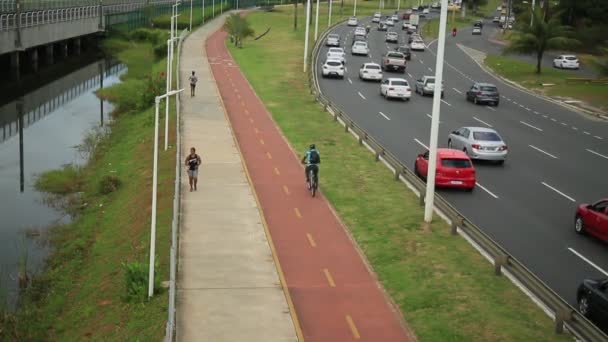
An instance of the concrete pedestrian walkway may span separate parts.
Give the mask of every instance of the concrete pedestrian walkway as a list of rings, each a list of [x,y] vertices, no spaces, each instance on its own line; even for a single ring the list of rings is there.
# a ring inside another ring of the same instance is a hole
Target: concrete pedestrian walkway
[[[182,188],[182,218],[180,232],[179,265],[177,299],[177,340],[182,341],[207,341],[211,342],[232,341],[297,341],[296,328],[293,322],[288,301],[283,290],[280,274],[267,237],[265,226],[245,170],[207,59],[204,46],[207,37],[221,27],[224,21],[224,15],[196,30],[184,42],[180,65],[181,87],[186,89],[182,97],[182,150],[186,153],[194,146],[203,160],[199,173],[198,191],[189,193],[188,178],[184,173]],[[193,99],[189,95],[188,77],[193,69],[198,76],[196,95]]]

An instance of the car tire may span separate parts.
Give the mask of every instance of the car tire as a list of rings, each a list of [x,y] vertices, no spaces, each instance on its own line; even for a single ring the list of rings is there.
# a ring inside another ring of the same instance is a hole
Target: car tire
[[[583,221],[580,215],[576,215],[575,219],[574,228],[575,232],[579,234],[583,234],[585,233],[585,229]]]
[[[503,160],[499,160],[498,159],[497,164],[502,166],[502,164],[503,166],[505,162],[504,158]]]
[[[452,149],[452,142],[450,138],[448,141],[448,148],[451,149]]]
[[[468,192],[472,192],[473,191],[475,187],[470,187],[472,188],[466,188],[465,191]]]
[[[581,295],[578,301],[578,307],[579,311],[583,316],[588,317],[589,317],[589,299],[588,295],[584,294],[582,295]]]
[[[474,97],[473,99],[473,103],[476,105],[478,105],[478,102],[477,97]]]
[[[466,148],[467,147],[463,148],[463,152],[468,156],[468,152]]]

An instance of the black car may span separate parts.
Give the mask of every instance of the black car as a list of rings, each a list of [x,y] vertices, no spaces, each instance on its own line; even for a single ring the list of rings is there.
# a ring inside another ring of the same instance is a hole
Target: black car
[[[476,104],[483,103],[492,104],[498,107],[500,96],[497,87],[493,84],[477,82],[466,92],[466,97],[467,101],[471,101]]]
[[[377,30],[380,31],[387,31],[388,27],[384,22],[382,22],[378,24],[378,26]]]
[[[478,27],[483,28],[483,21],[481,20],[477,20],[473,25],[474,27]]]
[[[608,279],[598,279],[600,280],[585,279],[580,285],[577,292],[577,300],[580,313],[595,323],[600,328],[606,332],[608,329]]]
[[[411,60],[411,49],[407,46],[401,46],[395,49],[398,50],[396,51],[403,53],[405,57],[406,60]]]

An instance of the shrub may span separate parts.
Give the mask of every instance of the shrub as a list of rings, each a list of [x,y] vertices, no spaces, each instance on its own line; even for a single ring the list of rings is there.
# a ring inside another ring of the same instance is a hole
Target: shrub
[[[103,194],[104,195],[111,193],[119,189],[122,184],[122,181],[116,176],[111,175],[107,175],[102,177],[102,178],[99,182],[99,193]]]
[[[35,182],[35,188],[40,191],[54,194],[63,195],[82,191],[84,184],[84,180],[83,173],[80,167],[70,164],[64,165],[62,169],[52,170],[45,172],[38,176]]]
[[[139,262],[131,262],[129,263],[123,263],[122,265],[125,271],[125,278],[126,290],[124,300],[128,302],[143,302],[147,299],[148,287],[148,264]],[[154,287],[156,293],[160,288],[160,279],[157,271],[155,271]],[[156,264],[154,270],[158,269],[158,264]]]
[[[166,40],[154,46],[153,50],[156,58],[160,59],[167,56],[167,44]]]
[[[129,39],[142,42],[149,42],[153,44],[157,44],[168,39],[167,33],[162,30],[158,30],[142,28],[138,28],[133,31],[129,34]]]

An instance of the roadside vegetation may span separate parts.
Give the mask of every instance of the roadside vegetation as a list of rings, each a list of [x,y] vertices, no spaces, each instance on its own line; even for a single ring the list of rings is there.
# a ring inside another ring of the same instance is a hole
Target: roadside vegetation
[[[541,74],[536,73],[536,66],[532,64],[511,57],[488,55],[485,60],[485,64],[499,75],[507,79],[518,83],[521,85],[538,93],[553,97],[558,97],[562,99],[575,100],[579,100],[605,112],[608,111],[608,99],[605,94],[608,94],[608,82],[604,82],[589,80],[578,80],[571,72],[552,68],[551,69],[545,68]],[[543,84],[552,84],[548,86],[543,86]]]
[[[248,17],[254,30],[259,33],[269,26],[273,28],[269,35],[257,41],[248,41],[242,50],[229,44],[229,49],[284,134],[295,149],[302,150],[312,142],[316,143],[327,157],[323,163],[321,188],[351,232],[379,277],[380,281],[392,297],[421,341],[567,341],[572,337],[554,334],[552,321],[527,297],[506,278],[494,276],[492,266],[462,238],[451,236],[447,224],[436,217],[429,232],[422,229],[423,211],[416,196],[400,182],[395,182],[391,173],[354,139],[325,112],[310,95],[306,75],[302,73],[304,29],[293,31],[293,8],[283,8],[271,13],[252,13]],[[303,23],[304,14],[301,10],[298,20]],[[326,27],[325,15],[319,27]]]
[[[204,18],[203,15],[203,10],[202,6],[194,6],[192,13],[192,28],[197,27],[221,14],[221,13],[230,9],[232,4],[225,3],[221,6],[219,2],[214,6],[206,4],[204,11]],[[178,30],[188,29],[190,21],[190,11],[189,2],[183,2],[179,14],[180,14],[177,18],[177,26]],[[171,18],[171,14],[165,14],[152,19],[155,28],[170,28]],[[211,3],[211,1],[207,1],[207,3]],[[215,8],[215,14],[213,11]]]
[[[159,169],[156,283],[156,294],[148,301],[147,294],[154,120],[153,101],[155,94],[164,93],[166,58],[154,50],[168,38],[165,30],[138,29],[132,32],[112,36],[103,42],[105,51],[127,65],[128,71],[121,76],[122,83],[98,91],[98,96],[113,102],[116,108],[109,129],[96,129],[86,136],[78,150],[90,157],[87,165],[80,167],[68,165],[60,169],[43,173],[36,181],[36,187],[47,194],[47,203],[71,216],[71,222],[53,229],[50,236],[52,252],[42,273],[33,275],[21,289],[19,308],[15,313],[2,312],[0,316],[0,341],[23,341],[139,340],[146,341],[160,340],[164,336],[169,293],[161,287],[161,281],[169,278],[169,256],[175,164],[175,150],[159,151]],[[174,108],[171,113],[170,143],[175,141]]]

